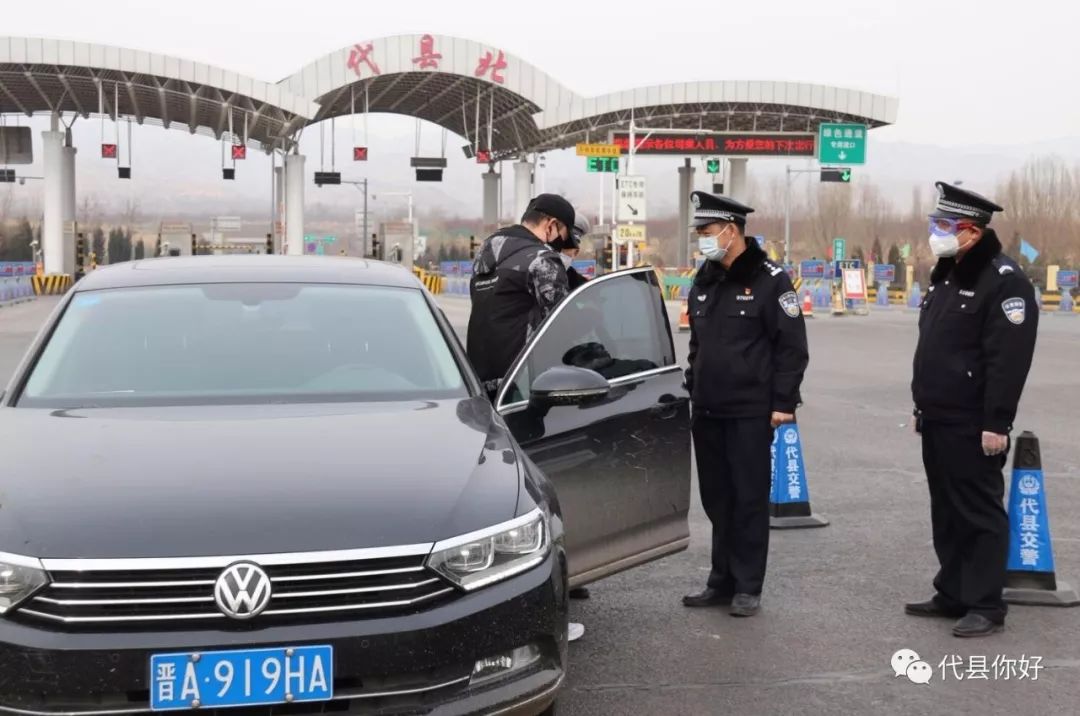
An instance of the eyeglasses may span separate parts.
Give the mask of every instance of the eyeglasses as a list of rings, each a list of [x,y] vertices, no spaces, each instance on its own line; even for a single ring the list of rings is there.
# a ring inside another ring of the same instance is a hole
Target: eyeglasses
[[[976,225],[970,221],[936,217],[929,218],[929,229],[931,233],[937,236],[944,236],[958,233],[958,232]]]

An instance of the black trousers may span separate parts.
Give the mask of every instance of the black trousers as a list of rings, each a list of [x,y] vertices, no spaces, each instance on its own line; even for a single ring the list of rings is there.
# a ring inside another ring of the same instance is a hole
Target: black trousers
[[[707,585],[725,594],[743,593],[757,595],[762,591],[768,556],[772,429],[767,416],[751,418],[710,418],[698,415],[693,418],[692,429],[701,497],[704,509],[712,524],[712,566]]]
[[[986,456],[981,447],[981,430],[978,426],[923,421],[921,430],[924,465],[929,484],[933,540],[940,567],[933,583],[937,593],[935,599],[945,607],[960,612],[977,612],[997,623],[1003,622],[1007,609],[1001,595],[1005,584],[1009,539],[1009,521],[1003,505],[1004,489],[1003,469],[1008,455]]]

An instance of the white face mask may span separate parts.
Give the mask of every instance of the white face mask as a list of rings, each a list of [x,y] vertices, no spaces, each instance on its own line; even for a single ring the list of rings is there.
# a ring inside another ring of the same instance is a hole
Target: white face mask
[[[567,269],[571,268],[573,261],[573,257],[569,255],[564,253],[560,253],[560,258],[565,268]]]
[[[734,240],[734,236],[724,247],[719,246],[719,239],[727,232],[727,228],[719,234],[699,237],[698,242],[699,250],[706,259],[718,262],[723,260],[726,256]]]
[[[941,235],[929,234],[929,241],[930,248],[935,257],[942,258],[955,257],[959,250],[959,244],[958,237],[954,234]]]

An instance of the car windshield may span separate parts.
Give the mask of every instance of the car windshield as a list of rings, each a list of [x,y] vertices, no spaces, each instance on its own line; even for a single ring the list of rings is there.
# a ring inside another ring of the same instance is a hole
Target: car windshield
[[[24,407],[74,408],[78,407],[413,400],[464,397],[467,393],[461,370],[422,293],[409,289],[369,286],[238,283],[115,289],[81,293],[73,297],[30,375],[17,405]]]

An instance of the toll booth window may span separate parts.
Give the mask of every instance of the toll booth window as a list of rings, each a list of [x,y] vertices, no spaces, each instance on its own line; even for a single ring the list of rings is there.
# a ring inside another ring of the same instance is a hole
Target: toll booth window
[[[531,380],[553,366],[568,365],[592,369],[610,380],[674,364],[675,358],[663,312],[664,308],[659,291],[647,273],[637,273],[598,281],[569,299],[543,329],[543,334],[530,348],[529,353],[521,368],[512,378],[503,406],[528,400]]]
[[[80,293],[73,298],[35,366],[17,404],[26,407],[56,407],[320,402],[449,399],[468,395],[462,374],[427,302],[419,291],[386,287],[283,284],[216,284],[125,289]]]

